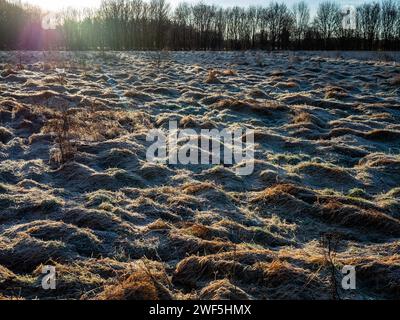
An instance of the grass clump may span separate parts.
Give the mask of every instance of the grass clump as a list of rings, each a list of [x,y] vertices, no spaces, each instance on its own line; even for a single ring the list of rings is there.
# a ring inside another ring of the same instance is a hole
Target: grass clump
[[[273,162],[274,163],[280,165],[297,165],[305,161],[310,161],[311,159],[312,158],[308,155],[300,153],[292,154],[294,153],[280,153],[278,154],[270,154],[272,155],[267,158]]]
[[[186,184],[183,188],[184,193],[191,195],[196,194],[203,191],[208,190],[212,190],[216,188],[216,187],[213,183],[207,182],[203,182],[199,183],[192,183]]]
[[[400,198],[400,187],[399,187],[391,189],[387,194],[386,192],[386,195],[387,197]]]
[[[0,127],[0,143],[4,143],[4,144],[11,140],[13,136],[12,132],[6,128],[2,127]]]
[[[225,69],[227,70],[223,70],[222,73],[223,75],[228,76],[236,76],[237,74],[237,72],[235,70],[231,69]]]
[[[242,289],[234,285],[227,279],[223,279],[217,280],[211,282],[205,287],[201,291],[199,297],[202,300],[248,300],[250,299],[249,295],[245,293]]]
[[[349,189],[348,196],[354,198],[369,199],[371,198],[366,191],[360,188],[354,188],[350,190]]]
[[[40,204],[40,208],[43,214],[44,213],[52,213],[56,211],[63,206],[63,202],[60,200],[56,198],[53,198],[49,199],[44,199]]]
[[[113,192],[112,192],[105,190],[98,190],[96,191],[91,193],[86,196],[86,201],[87,199],[86,206],[89,207],[96,207],[104,203],[113,204],[113,205],[117,204],[118,200]]]
[[[216,70],[209,70],[207,77],[205,81],[205,82],[209,84],[213,84],[220,83],[220,81],[217,76],[219,75],[219,72]]]
[[[297,114],[293,117],[293,118],[292,122],[296,124],[301,123],[310,123],[312,122],[312,118],[310,114],[306,112],[301,112]]]
[[[356,228],[378,232],[381,232],[385,234],[396,235],[400,235],[400,222],[392,217],[374,209],[365,210],[353,205],[347,205],[333,199],[323,205],[321,209],[321,217],[329,221],[337,223],[343,226]]]
[[[102,300],[171,300],[173,297],[167,286],[169,286],[169,280],[166,275],[164,268],[160,263],[151,262],[147,260],[143,259],[137,269],[130,273],[124,276],[116,283],[105,287],[104,291],[97,296],[97,299]]]
[[[8,189],[5,184],[0,183],[0,194],[3,193],[7,193]]]
[[[391,85],[396,86],[400,86],[400,76],[397,76],[391,81]]]

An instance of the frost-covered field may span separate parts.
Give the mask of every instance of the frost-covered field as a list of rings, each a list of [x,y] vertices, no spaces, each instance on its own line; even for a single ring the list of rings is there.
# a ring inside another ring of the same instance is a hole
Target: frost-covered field
[[[360,299],[399,298],[400,289],[400,55],[395,53],[320,52],[308,53],[223,52],[153,53],[62,53],[0,52],[0,298],[131,299],[331,299],[335,281],[330,272],[331,261],[327,255],[327,241],[331,238],[338,290],[341,298]],[[146,162],[146,135],[151,128],[167,129],[169,120],[177,120],[180,128],[228,128],[243,127],[255,130],[256,160],[254,174],[238,177],[231,167],[151,164]],[[54,121],[62,120],[62,108],[68,112],[71,155],[66,164],[60,164],[60,153]],[[342,265],[356,266],[357,290],[347,291],[340,288]],[[46,291],[41,286],[42,265],[55,265],[57,272],[57,289]]]

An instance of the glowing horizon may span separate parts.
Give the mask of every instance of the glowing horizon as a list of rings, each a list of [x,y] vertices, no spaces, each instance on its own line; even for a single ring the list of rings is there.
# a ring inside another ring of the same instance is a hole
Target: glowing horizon
[[[101,4],[101,0],[22,0],[22,2],[40,7],[41,9],[51,11],[57,11],[70,7],[78,9],[91,8],[97,7]]]

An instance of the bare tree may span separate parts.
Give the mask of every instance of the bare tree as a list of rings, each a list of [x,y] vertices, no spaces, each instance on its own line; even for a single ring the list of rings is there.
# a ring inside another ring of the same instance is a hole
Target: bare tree
[[[384,42],[383,46],[386,49],[392,49],[392,44],[396,36],[396,23],[399,18],[398,16],[399,14],[396,4],[393,0],[383,0],[382,3],[381,24],[382,32],[382,38]]]
[[[396,35],[396,50],[399,50],[400,48],[399,41],[400,43],[400,4],[399,2],[397,9],[397,18],[396,25],[395,29],[397,30]]]
[[[258,7],[252,6],[250,8],[249,6],[247,13],[249,26],[251,35],[250,34],[251,40],[251,48],[255,48],[256,46],[256,37],[258,30],[259,23],[260,17],[260,11]]]
[[[287,46],[290,30],[293,24],[293,20],[291,15],[286,5],[277,3],[271,3],[268,9],[268,14],[267,14],[270,38],[270,43],[273,50],[277,48],[279,49],[286,48]]]
[[[337,33],[340,27],[341,23],[340,6],[336,3],[331,1],[327,1],[320,4],[317,11],[317,14],[314,21],[315,26],[321,37],[324,43],[324,47],[327,49],[329,46],[330,41]]]
[[[360,29],[360,32],[363,38],[366,49],[372,50],[375,40],[377,40],[379,35],[380,17],[380,7],[379,3],[375,2],[373,3],[366,3],[362,5],[357,8],[357,15],[358,25]]]
[[[174,14],[174,20],[176,28],[175,32],[176,38],[174,42],[179,49],[186,49],[190,48],[190,40],[191,32],[190,28],[191,18],[191,13],[192,13],[190,5],[185,2],[181,2],[176,8]]]
[[[298,46],[303,38],[304,39],[306,33],[309,26],[310,18],[310,10],[306,2],[302,1],[298,3],[297,3],[293,6],[293,10],[294,32],[294,37],[296,40]]]
[[[160,50],[165,47],[166,43],[166,39],[167,29],[169,22],[168,16],[169,18],[170,5],[164,0],[151,0],[150,5],[151,19],[154,26],[155,35],[154,36],[154,43],[153,47]]]

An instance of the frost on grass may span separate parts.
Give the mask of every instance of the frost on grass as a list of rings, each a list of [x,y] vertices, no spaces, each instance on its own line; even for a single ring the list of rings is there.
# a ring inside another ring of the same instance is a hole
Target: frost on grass
[[[367,62],[350,53],[336,57],[314,53],[299,53],[295,59],[288,53],[242,53],[239,58],[235,53],[170,53],[159,70],[150,53],[85,53],[84,57],[69,53],[54,53],[44,61],[39,53],[21,53],[23,67],[14,67],[21,61],[11,53],[1,53],[0,104],[0,299],[64,298],[69,299],[330,299],[334,283],[325,254],[321,234],[333,234],[339,241],[335,251],[335,267],[339,270],[345,264],[356,265],[358,290],[350,292],[339,289],[340,298],[397,298],[400,293],[399,259],[400,241],[400,112],[398,62],[385,62],[371,54]],[[149,145],[145,135],[153,128],[167,130],[169,120],[176,120],[179,128],[214,129],[245,127],[254,130],[256,146],[254,172],[247,176],[237,176],[232,168],[221,165],[189,166],[146,163],[146,151]],[[57,293],[40,289],[41,267],[47,264],[54,265],[58,272]],[[65,75],[57,76],[56,68],[65,69]]]

